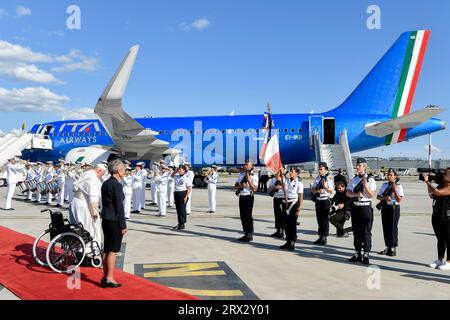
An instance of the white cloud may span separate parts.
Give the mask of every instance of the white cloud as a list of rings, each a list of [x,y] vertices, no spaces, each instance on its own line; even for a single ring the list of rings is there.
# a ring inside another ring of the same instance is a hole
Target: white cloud
[[[62,96],[54,93],[48,89],[43,87],[29,87],[21,89],[15,89],[9,90],[4,88],[0,88],[0,112],[62,112],[64,111],[63,105],[70,100],[67,96]]]
[[[68,109],[62,112],[62,120],[67,120],[86,119],[96,119],[97,115],[94,113],[94,109],[90,108],[75,108],[73,109]]]
[[[23,81],[39,83],[47,83],[64,84],[63,82],[56,78],[50,73],[39,68],[33,64],[28,64],[20,62],[4,62],[0,61],[0,75],[4,75],[8,77],[19,81]]]
[[[0,60],[15,61],[32,62],[36,62],[51,63],[54,59],[49,55],[33,51],[29,48],[18,45],[13,44],[6,41],[0,40]]]
[[[208,28],[210,24],[210,22],[208,19],[204,18],[201,18],[194,21],[190,23],[183,22],[179,24],[179,28],[185,31],[190,31],[191,29],[195,29],[200,31]]]
[[[88,71],[94,71],[98,69],[99,65],[98,59],[90,57],[84,56],[81,51],[77,50],[71,50],[69,54],[67,55],[56,57],[56,61],[62,63],[66,63],[62,66],[54,67],[50,71],[57,72],[70,72],[79,70]]]
[[[18,5],[17,7],[16,5],[16,13],[18,17],[27,16],[31,15],[32,13],[31,9],[23,6],[22,5]]]
[[[202,30],[208,28],[210,24],[210,22],[205,18],[200,18],[202,19],[198,19],[191,23],[192,27],[198,30]]]

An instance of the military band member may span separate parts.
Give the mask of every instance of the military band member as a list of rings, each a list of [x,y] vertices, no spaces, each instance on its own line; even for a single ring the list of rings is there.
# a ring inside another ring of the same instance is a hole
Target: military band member
[[[167,189],[167,197],[168,207],[171,208],[174,206],[174,190],[175,186],[174,182],[174,178],[172,174],[175,172],[175,168],[174,166],[170,166],[169,169],[169,175]]]
[[[373,210],[371,201],[376,191],[376,183],[373,177],[368,177],[366,172],[367,170],[367,161],[363,158],[357,158],[357,175],[352,179],[347,188],[347,196],[352,199],[351,210],[351,217],[354,239],[355,254],[348,260],[351,262],[355,262],[360,261],[364,264],[370,264],[369,256],[372,246],[372,236],[371,232],[373,224]],[[362,255],[361,250],[365,250]]]
[[[187,221],[186,203],[188,202],[192,188],[191,179],[186,175],[187,169],[185,165],[180,165],[177,170],[177,173],[173,172],[172,175],[175,181],[175,187],[174,198],[177,212],[178,220],[178,225],[172,228],[179,231],[185,229],[185,225]]]
[[[206,213],[215,213],[216,209],[216,193],[218,178],[217,170],[217,166],[213,165],[212,165],[207,177],[206,178],[207,187],[208,193],[208,205],[209,209]]]
[[[35,198],[34,202],[40,203],[41,201],[42,194],[41,193],[42,190],[39,187],[39,183],[43,182],[44,172],[43,163],[39,161],[37,163],[36,173],[34,179],[38,187],[35,193]]]
[[[156,175],[154,170],[150,170],[149,175],[150,180],[151,196],[151,201],[150,205],[157,205],[157,189],[155,179],[155,175]]]
[[[132,213],[140,213],[141,207],[141,201],[140,196],[141,198],[142,180],[142,167],[140,163],[137,163],[135,167],[135,172],[133,176],[132,191],[132,195],[133,209]]]
[[[269,186],[269,192],[273,197],[273,206],[275,221],[275,226],[276,232],[271,235],[271,237],[282,239],[284,238],[285,224],[284,226],[285,220],[285,210],[283,200],[285,197],[285,192],[283,191],[283,187],[282,180],[284,183],[284,190],[287,190],[288,187],[286,178],[281,175],[284,175],[284,168],[282,168],[278,174],[271,179]]]
[[[398,245],[398,224],[400,217],[400,203],[404,195],[403,186],[398,183],[398,179],[397,172],[393,169],[388,169],[388,181],[383,184],[376,198],[381,201],[381,214],[384,238],[386,247],[386,249],[378,253],[385,254],[388,256],[396,256],[396,249]]]
[[[283,201],[283,209],[285,222],[284,222],[286,230],[286,243],[279,248],[282,249],[295,250],[295,243],[297,239],[297,221],[301,211],[303,203],[303,194],[304,186],[299,175],[300,171],[298,167],[293,167],[290,171],[290,177],[287,181],[287,185],[286,194],[288,200],[287,207],[284,199]]]
[[[35,179],[36,174],[30,163],[27,163],[26,166],[26,177],[25,181],[28,182],[28,192],[27,199],[25,200],[32,201],[32,196],[33,194],[31,190],[30,189],[32,185],[32,182],[34,182],[34,177]]]
[[[187,170],[186,174],[189,179],[190,179],[190,183],[192,187],[192,189],[190,195],[190,196],[186,205],[186,210],[188,216],[191,212],[191,202],[193,190],[193,183],[195,175],[193,171],[191,169],[192,165],[188,162],[186,162],[185,165]]]
[[[52,161],[47,161],[47,170],[44,179],[48,187],[47,192],[47,204],[52,204],[53,195],[51,191],[50,184],[53,180],[55,175],[55,170]]]
[[[59,160],[58,168],[56,171],[56,181],[59,187],[57,203],[56,207],[62,207],[64,204],[65,184],[65,169],[64,171],[65,161],[63,160]]]
[[[164,164],[161,164],[161,172],[157,175],[155,177],[155,181],[157,189],[157,199],[158,209],[159,213],[158,216],[166,216],[166,210],[167,202],[166,204],[167,194],[167,188],[169,177],[168,167]]]
[[[141,162],[142,170],[142,185],[140,199],[140,205],[142,210],[146,208],[146,187],[147,183],[148,171],[143,167],[145,167],[145,163],[143,162]]]
[[[73,187],[75,182],[77,181],[78,175],[76,168],[76,167],[73,163],[69,163],[69,168],[66,174],[66,183],[65,187],[66,191],[66,199],[69,203],[72,201],[74,193]]]
[[[244,234],[245,235],[237,240],[244,242],[249,242],[253,240],[253,235],[254,229],[252,213],[253,209],[254,201],[254,194],[257,190],[259,180],[257,175],[253,171],[254,167],[252,162],[250,160],[246,160],[243,172],[239,176],[235,184],[236,192],[239,197],[239,206],[240,216]]]
[[[124,204],[125,218],[128,219],[130,218],[131,208],[132,194],[133,196],[132,184],[134,179],[131,173],[132,171],[131,167],[126,167],[125,175],[122,179],[123,190],[124,196]]]
[[[334,186],[333,179],[329,176],[328,167],[325,162],[319,162],[319,174],[314,181],[312,185],[311,191],[315,200],[315,205],[316,217],[318,225],[318,231],[319,239],[314,242],[314,244],[319,245],[327,245],[327,238],[329,234],[329,219],[331,203],[330,200],[332,198],[334,190]]]
[[[7,210],[14,210],[11,206],[12,200],[18,180],[18,176],[19,172],[18,171],[23,169],[25,165],[21,162],[16,163],[16,159],[15,158],[11,158],[6,166],[6,175],[7,189],[4,209]]]

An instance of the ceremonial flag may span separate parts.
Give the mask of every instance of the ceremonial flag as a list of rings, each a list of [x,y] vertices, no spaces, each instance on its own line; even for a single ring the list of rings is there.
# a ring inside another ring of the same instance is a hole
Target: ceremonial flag
[[[275,174],[281,169],[282,165],[279,147],[278,137],[277,133],[270,138],[270,139],[266,146],[264,155],[263,160],[265,165]]]

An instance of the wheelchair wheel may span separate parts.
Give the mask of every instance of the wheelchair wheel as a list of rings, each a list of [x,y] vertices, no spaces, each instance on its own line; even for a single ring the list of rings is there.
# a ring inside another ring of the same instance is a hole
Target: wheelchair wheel
[[[82,263],[86,253],[85,250],[85,245],[82,238],[78,235],[74,233],[67,232],[59,235],[54,238],[49,245],[46,252],[46,259],[49,267],[54,271],[58,273],[70,273],[73,271]]]
[[[50,229],[48,229],[43,232],[35,239],[32,250],[33,256],[35,260],[39,265],[44,266],[48,266],[46,256],[46,252],[48,244],[51,242],[50,231]],[[40,241],[46,242],[47,244],[39,244]]]

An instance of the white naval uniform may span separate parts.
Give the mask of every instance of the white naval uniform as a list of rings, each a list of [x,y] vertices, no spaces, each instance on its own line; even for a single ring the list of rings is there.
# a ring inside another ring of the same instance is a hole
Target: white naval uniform
[[[57,176],[56,181],[58,184],[59,189],[58,196],[58,205],[63,206],[64,204],[65,185],[65,173],[63,169],[59,168],[57,171]]]
[[[30,182],[34,180],[36,174],[34,170],[31,168],[27,170],[26,175],[26,181],[28,181]],[[28,192],[28,196],[27,198],[28,200],[32,200],[32,194],[33,194],[30,189]]]
[[[141,209],[145,209],[146,207],[146,188],[148,172],[146,169],[142,168],[142,186],[140,198],[140,203]]]
[[[166,172],[160,174],[155,177],[155,181],[157,189],[157,202],[160,216],[165,216],[166,214],[166,209],[167,187],[169,178],[169,174],[170,173]]]
[[[167,198],[169,208],[174,206],[174,199],[175,185],[175,181],[171,174],[169,174],[168,182],[167,187]]]
[[[217,172],[214,172],[208,176],[207,181],[208,187],[207,185],[208,195],[208,199],[209,211],[215,212],[216,210],[216,191],[218,179],[218,175]]]
[[[304,191],[304,184],[298,177],[292,180],[288,178],[286,179],[287,185],[286,195],[288,199],[288,202],[295,201],[299,200],[298,199],[298,194],[302,194]]]
[[[76,170],[72,170],[74,169],[67,171],[65,187],[66,195],[66,199],[69,203],[72,201],[74,194],[73,188],[76,181],[77,174]]]
[[[45,181],[48,185],[51,182],[55,173],[55,169],[52,167],[50,167],[47,171],[46,175],[45,176]],[[50,191],[50,187],[47,192],[47,203],[50,204],[51,204],[53,198],[53,194]]]
[[[7,181],[7,190],[5,204],[5,209],[10,209],[12,200],[15,190],[18,178],[18,171],[22,169],[24,167],[23,165],[18,163],[14,164],[9,163],[6,165]]]
[[[190,185],[192,186],[192,190],[191,191],[190,196],[186,204],[186,210],[187,214],[190,214],[191,212],[191,203],[193,191],[193,182],[195,175],[193,171],[190,170],[186,172],[186,176],[190,179]]]
[[[35,182],[38,184],[43,181],[43,168],[42,166],[37,168],[35,177],[34,178]],[[36,199],[35,201],[39,203],[41,202],[41,196],[42,198],[41,190],[38,188],[35,193]]]
[[[153,204],[157,203],[157,189],[155,181],[155,176],[153,173],[150,177],[151,196],[151,203]]]
[[[132,189],[132,193],[133,211],[140,211],[141,209],[141,201],[140,196],[141,198],[142,180],[142,171],[138,171],[132,176],[133,178]]]
[[[130,218],[131,208],[131,202],[133,193],[132,186],[133,180],[134,180],[132,175],[127,176],[123,177],[122,181],[124,197],[124,204],[125,218]]]

